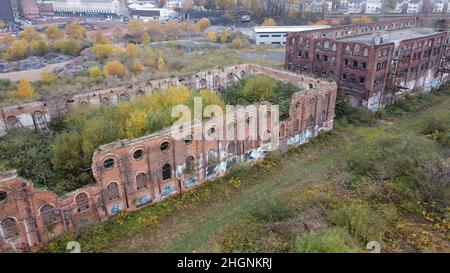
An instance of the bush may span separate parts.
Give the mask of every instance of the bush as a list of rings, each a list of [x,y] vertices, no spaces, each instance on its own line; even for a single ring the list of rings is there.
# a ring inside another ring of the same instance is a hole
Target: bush
[[[441,133],[446,131],[450,126],[447,121],[437,119],[436,117],[429,117],[425,122],[425,126],[422,133],[426,135],[430,135],[434,133]]]
[[[321,230],[312,232],[308,234],[302,235],[297,237],[293,246],[291,247],[290,252],[301,253],[352,253],[361,252],[357,245],[347,231],[343,229],[335,227],[330,228],[325,228]]]
[[[336,225],[347,230],[352,235],[359,239],[364,244],[370,241],[376,240],[377,241],[381,241],[385,238],[385,234],[392,228],[392,219],[388,219],[380,212],[371,208],[366,204],[353,203],[340,206],[336,209],[329,211],[326,215],[327,220]]]
[[[233,224],[226,228],[222,233],[217,242],[217,245],[221,252],[236,253],[259,252],[263,252],[263,246],[261,241],[260,241],[263,228],[262,224],[258,222],[253,218],[249,217],[239,222]]]
[[[295,210],[286,203],[281,201],[271,201],[265,205],[256,209],[252,214],[254,217],[260,221],[267,222],[277,222],[285,220],[295,215]]]
[[[339,96],[336,100],[336,105],[335,109],[336,119],[345,121],[356,126],[371,126],[375,124],[377,119],[376,118],[376,113],[369,111],[367,108],[359,106],[353,107],[343,96]]]

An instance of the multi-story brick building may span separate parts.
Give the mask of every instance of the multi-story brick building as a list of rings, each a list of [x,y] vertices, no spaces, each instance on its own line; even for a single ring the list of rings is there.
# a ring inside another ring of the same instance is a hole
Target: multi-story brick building
[[[351,98],[354,105],[362,105],[374,111],[390,103],[397,97],[402,97],[405,93],[417,90],[429,91],[447,80],[449,75],[445,66],[447,62],[448,34],[447,30],[433,28],[422,25],[421,21],[415,18],[363,24],[356,24],[325,29],[308,31],[297,33],[290,33],[287,38],[285,66],[289,70],[304,74],[311,74],[335,80],[338,85],[338,94],[345,95]]]
[[[225,174],[229,168],[235,164],[259,160],[269,151],[275,149],[285,149],[289,146],[303,144],[315,136],[321,131],[327,131],[332,128],[337,87],[335,83],[326,80],[261,66],[244,64],[221,69],[215,69],[183,77],[159,80],[159,84],[183,84],[199,88],[210,88],[219,91],[243,77],[254,74],[264,74],[279,80],[292,82],[304,89],[293,95],[289,107],[289,118],[278,123],[272,121],[276,120],[276,107],[263,102],[252,108],[230,110],[226,115],[218,115],[205,122],[183,127],[182,138],[175,138],[169,129],[135,139],[123,140],[98,147],[93,156],[92,163],[93,174],[97,183],[60,196],[48,191],[35,189],[32,183],[16,176],[15,171],[0,173],[0,251],[18,251],[37,248],[50,239],[69,231],[74,230],[105,220],[121,211],[130,211],[159,202],[172,195],[195,188],[203,181]],[[118,95],[94,92],[87,93],[76,100],[79,105],[87,103],[101,103],[103,98],[109,98],[103,102],[115,103],[120,95],[127,94],[126,99],[139,99],[131,88]],[[35,105],[29,105],[29,113],[33,114],[36,110]],[[220,137],[220,133],[230,132],[225,139]],[[199,137],[194,136],[198,128],[202,132]],[[258,130],[250,130],[250,124],[254,125]],[[152,89],[141,90],[146,93]]]

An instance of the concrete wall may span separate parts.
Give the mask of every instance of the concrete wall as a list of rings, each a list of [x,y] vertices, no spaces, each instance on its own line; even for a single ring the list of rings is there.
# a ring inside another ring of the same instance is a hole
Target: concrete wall
[[[289,108],[289,118],[278,123],[277,107],[264,101],[252,108],[238,108],[206,121],[183,127],[183,131],[180,138],[175,138],[170,127],[154,134],[135,139],[126,139],[98,147],[93,156],[92,169],[96,184],[59,196],[51,192],[34,189],[32,183],[16,176],[15,172],[0,173],[0,202],[0,251],[10,251],[35,250],[48,240],[69,231],[75,230],[105,220],[121,211],[132,211],[147,205],[157,203],[174,194],[193,189],[206,180],[222,176],[235,164],[248,164],[262,159],[270,151],[276,149],[284,150],[291,146],[300,145],[307,142],[321,131],[332,130],[337,86],[332,82],[266,67],[254,65],[241,65],[233,67],[203,72],[184,79],[183,82],[196,88],[206,87],[220,89],[240,78],[254,74],[264,74],[279,80],[293,82],[304,89],[293,95]],[[116,103],[118,94],[130,94],[135,97],[138,91],[148,92],[152,87],[148,85],[146,90],[143,86],[122,90],[118,92],[99,92],[73,97],[75,104],[92,103],[100,103],[103,98],[108,98],[108,103]],[[163,89],[169,82],[180,83],[179,77],[176,81],[163,80],[152,83]],[[199,137],[191,141],[186,141],[186,136],[200,132]],[[226,139],[221,138],[221,133],[229,133]],[[56,106],[46,105],[47,113],[52,112],[48,109]],[[256,131],[250,130],[251,125],[256,126]],[[188,163],[193,167],[189,172],[187,167]],[[37,111],[30,106],[30,113]],[[211,133],[211,127],[215,127],[215,133]]]

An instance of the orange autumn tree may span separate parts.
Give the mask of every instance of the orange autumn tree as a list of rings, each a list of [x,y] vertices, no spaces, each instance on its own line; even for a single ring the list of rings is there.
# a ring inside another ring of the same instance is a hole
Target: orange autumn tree
[[[22,98],[27,99],[31,99],[33,96],[33,89],[30,82],[28,81],[29,80],[23,79],[19,81],[18,90],[17,89],[18,95]]]

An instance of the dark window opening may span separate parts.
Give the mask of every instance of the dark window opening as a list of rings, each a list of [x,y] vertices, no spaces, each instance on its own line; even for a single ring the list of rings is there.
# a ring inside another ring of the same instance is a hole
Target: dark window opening
[[[119,193],[118,184],[114,182],[111,182],[107,187],[106,192],[106,196],[109,201],[110,201],[114,200],[119,199]]]
[[[112,169],[114,165],[115,161],[114,163],[114,159],[110,158],[109,158],[105,160],[103,164],[104,168],[107,169]]]
[[[7,193],[3,191],[0,191],[0,203],[4,202],[7,198]]]
[[[75,198],[76,203],[78,212],[80,212],[88,209],[89,207],[89,199],[87,194],[85,193],[79,193]]]
[[[167,163],[163,165],[162,172],[162,179],[165,180],[170,179],[171,177],[171,165]]]
[[[5,218],[1,223],[2,231],[3,229],[3,234],[5,239],[10,239],[18,236],[19,234],[19,233],[17,225],[16,220],[12,218]]]
[[[136,180],[137,190],[140,190],[146,188],[146,185],[147,177],[145,173],[140,173],[136,176]]]
[[[160,145],[160,150],[164,152],[168,151],[170,145],[169,142],[165,141],[166,142],[162,142]]]
[[[193,141],[193,136],[194,135],[190,134],[186,136],[184,140],[185,144],[188,145],[192,143]]]
[[[143,158],[143,151],[140,149],[136,150],[133,154],[133,157],[135,160],[139,160]]]

